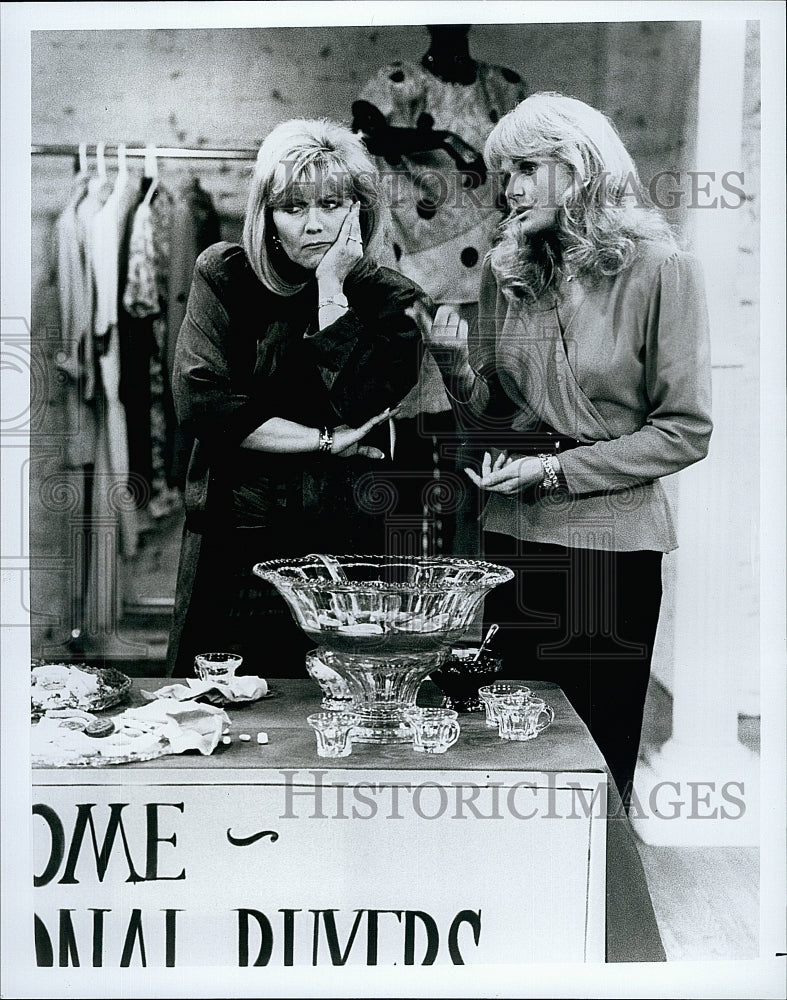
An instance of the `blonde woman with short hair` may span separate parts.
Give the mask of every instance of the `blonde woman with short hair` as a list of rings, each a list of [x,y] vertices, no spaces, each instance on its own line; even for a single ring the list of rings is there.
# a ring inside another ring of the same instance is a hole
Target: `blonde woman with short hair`
[[[195,653],[216,648],[243,654],[243,672],[272,676],[303,675],[303,654],[308,645],[278,595],[251,574],[255,561],[319,551],[376,551],[384,547],[384,524],[374,498],[375,471],[392,462],[387,420],[416,381],[422,355],[419,330],[408,311],[432,307],[419,286],[374,261],[386,235],[386,214],[377,174],[359,136],[334,121],[300,119],[282,123],[269,134],[259,150],[250,187],[241,245],[224,241],[205,250],[196,263],[186,316],[176,344],[172,392],[179,421],[194,440],[185,491],[186,516],[168,658],[169,673],[191,675]]]

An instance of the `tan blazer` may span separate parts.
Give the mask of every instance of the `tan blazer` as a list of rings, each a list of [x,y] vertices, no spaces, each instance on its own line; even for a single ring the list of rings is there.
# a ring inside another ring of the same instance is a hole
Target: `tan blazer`
[[[588,548],[670,551],[678,545],[667,499],[659,480],[705,457],[712,429],[709,331],[703,277],[697,260],[687,252],[645,242],[633,266],[591,288],[575,279],[555,297],[532,304],[503,296],[487,263],[482,276],[478,328],[471,337],[470,363],[478,373],[495,373],[500,387],[515,408],[510,430],[525,432],[542,420],[564,436],[580,439],[582,445],[561,455],[560,464],[569,490],[560,496],[511,498],[491,494],[482,517],[484,528],[528,540]]]

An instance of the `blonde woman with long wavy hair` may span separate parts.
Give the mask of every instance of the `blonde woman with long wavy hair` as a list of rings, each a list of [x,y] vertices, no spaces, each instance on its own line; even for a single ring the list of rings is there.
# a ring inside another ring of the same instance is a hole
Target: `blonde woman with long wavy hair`
[[[554,681],[561,686],[601,748],[625,804],[629,805],[662,592],[661,557],[678,546],[669,504],[660,480],[705,457],[711,432],[709,337],[703,278],[696,258],[682,250],[666,221],[647,202],[633,161],[609,118],[580,100],[553,93],[533,94],[498,122],[485,144],[488,169],[503,172],[509,212],[486,261],[481,282],[478,328],[469,331],[449,309],[441,308],[427,339],[451,393],[471,416],[480,460],[466,472],[486,500],[481,519],[485,557],[512,565],[516,580],[488,596],[485,618],[502,626],[496,641],[508,676]]]

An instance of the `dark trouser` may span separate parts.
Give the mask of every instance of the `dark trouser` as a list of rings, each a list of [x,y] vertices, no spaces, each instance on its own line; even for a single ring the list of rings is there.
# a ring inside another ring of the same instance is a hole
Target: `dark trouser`
[[[628,807],[636,764],[653,647],[661,602],[661,553],[653,551],[612,552],[525,542],[489,531],[484,536],[485,558],[513,568],[515,579],[488,594],[484,610],[485,627],[496,621],[501,628],[494,640],[494,651],[505,659],[501,677],[550,680],[558,684],[586,725],[606,760],[624,803]]]

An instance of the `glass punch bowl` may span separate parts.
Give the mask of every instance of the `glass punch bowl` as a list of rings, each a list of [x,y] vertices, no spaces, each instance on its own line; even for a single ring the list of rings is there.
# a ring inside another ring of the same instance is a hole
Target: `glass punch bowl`
[[[430,670],[436,669],[472,624],[484,594],[514,577],[510,569],[480,560],[455,557],[410,557],[316,554],[293,559],[273,560],[256,564],[252,571],[279,591],[300,628],[318,646],[320,659],[346,679],[362,723],[356,742],[389,743],[410,742],[413,737],[402,713],[414,704],[419,686]]]

